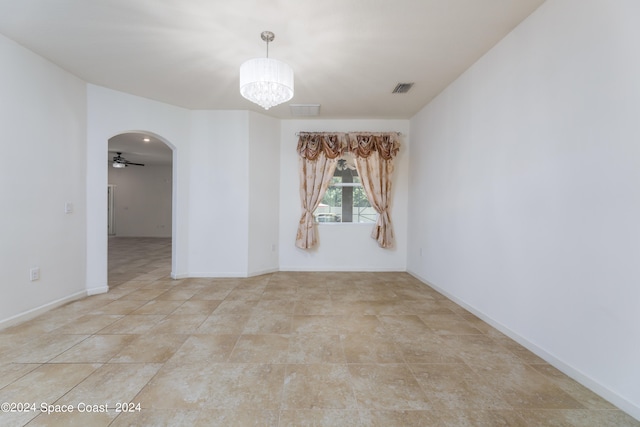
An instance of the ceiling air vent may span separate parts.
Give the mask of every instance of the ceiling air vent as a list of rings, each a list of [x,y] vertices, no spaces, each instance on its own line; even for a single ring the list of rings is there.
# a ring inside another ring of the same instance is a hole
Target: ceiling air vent
[[[414,84],[415,83],[398,83],[394,89],[393,89],[392,93],[406,93],[411,89]]]
[[[293,116],[315,116],[319,115],[320,111],[320,104],[290,104],[290,111]]]

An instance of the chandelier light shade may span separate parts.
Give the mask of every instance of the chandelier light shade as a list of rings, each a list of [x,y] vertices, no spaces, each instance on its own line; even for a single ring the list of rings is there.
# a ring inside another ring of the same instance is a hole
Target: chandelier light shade
[[[294,92],[294,74],[292,68],[284,62],[268,58],[268,43],[274,40],[274,33],[266,31],[261,34],[261,38],[267,43],[267,57],[251,59],[244,62],[240,68],[240,92],[243,97],[261,106],[267,110],[272,107],[290,100],[293,96]]]

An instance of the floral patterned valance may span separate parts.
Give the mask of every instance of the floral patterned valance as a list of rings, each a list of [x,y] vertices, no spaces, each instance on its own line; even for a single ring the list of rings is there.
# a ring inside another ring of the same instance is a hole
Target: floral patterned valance
[[[396,156],[399,150],[399,144],[397,136],[397,133],[366,133],[349,133],[348,150],[357,157],[361,157],[365,158],[369,157],[372,152],[377,151],[382,159],[389,160]]]
[[[299,134],[299,139],[297,149],[300,157],[310,160],[316,160],[320,152],[324,152],[328,159],[334,159],[341,156],[344,152],[349,151],[356,157],[369,157],[370,154],[375,151],[379,153],[381,158],[385,160],[393,159],[399,150],[398,134],[394,132],[375,133],[369,132],[332,133],[326,132],[303,132]]]
[[[300,157],[310,160],[316,160],[322,151],[328,159],[334,159],[341,156],[344,152],[347,146],[345,134],[341,133],[300,133],[297,150]]]

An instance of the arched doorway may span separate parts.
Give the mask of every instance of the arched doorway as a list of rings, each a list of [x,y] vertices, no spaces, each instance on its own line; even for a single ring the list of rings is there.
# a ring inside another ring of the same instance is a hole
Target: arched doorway
[[[172,267],[174,201],[173,192],[173,149],[160,137],[150,132],[137,131],[122,133],[109,138],[107,160],[108,174],[108,255],[107,260],[109,289],[131,280],[151,280],[170,279]]]

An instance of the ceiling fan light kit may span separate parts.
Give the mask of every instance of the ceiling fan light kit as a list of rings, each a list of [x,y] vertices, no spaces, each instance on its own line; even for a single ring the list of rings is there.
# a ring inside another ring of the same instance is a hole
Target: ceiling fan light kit
[[[122,152],[116,152],[117,155],[113,157],[113,160],[112,167],[117,168],[124,168],[130,165],[140,166],[144,166],[144,164],[140,163],[131,162],[122,157]]]
[[[277,60],[268,57],[268,44],[275,39],[275,34],[269,31],[265,31],[261,33],[261,38],[267,43],[267,56],[264,58],[257,58],[248,60],[243,63],[240,68],[240,92],[243,97],[261,106],[266,110],[289,100],[293,97],[294,91],[294,74],[292,68],[284,62]]]

